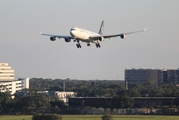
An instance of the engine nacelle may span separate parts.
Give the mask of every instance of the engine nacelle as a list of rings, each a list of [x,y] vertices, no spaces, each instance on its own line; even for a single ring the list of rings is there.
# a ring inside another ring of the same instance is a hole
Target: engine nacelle
[[[68,38],[64,38],[65,40],[65,42],[70,42],[72,40]]]
[[[55,41],[56,39],[56,38],[52,36],[53,37],[50,37],[51,42],[52,41]]]
[[[98,40],[101,41],[105,39],[103,37],[99,37]]]
[[[123,33],[120,37],[123,39],[125,39],[127,36],[124,34]]]

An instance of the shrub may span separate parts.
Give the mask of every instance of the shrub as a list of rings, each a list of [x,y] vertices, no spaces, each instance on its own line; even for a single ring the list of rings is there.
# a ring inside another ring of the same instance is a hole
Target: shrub
[[[102,120],[113,120],[112,115],[107,114],[102,116]]]
[[[39,114],[35,114],[34,116],[33,114],[32,120],[62,120],[62,117],[57,115],[52,114],[54,115],[46,114],[45,115]]]

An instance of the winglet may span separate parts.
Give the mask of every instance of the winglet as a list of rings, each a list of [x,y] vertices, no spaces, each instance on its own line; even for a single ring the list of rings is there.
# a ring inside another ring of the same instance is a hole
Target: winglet
[[[40,30],[40,34],[44,34],[41,32]]]
[[[146,28],[143,30],[146,31],[148,29]]]

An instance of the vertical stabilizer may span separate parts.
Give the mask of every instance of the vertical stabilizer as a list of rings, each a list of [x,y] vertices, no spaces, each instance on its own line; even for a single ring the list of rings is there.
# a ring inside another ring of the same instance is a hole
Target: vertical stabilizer
[[[104,30],[104,19],[101,23],[101,25],[98,33],[102,35]]]

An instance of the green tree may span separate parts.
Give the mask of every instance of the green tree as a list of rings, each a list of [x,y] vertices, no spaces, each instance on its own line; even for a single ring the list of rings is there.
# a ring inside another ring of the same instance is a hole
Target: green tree
[[[62,117],[58,115],[51,114],[50,116],[49,114],[43,115],[39,114],[35,114],[34,116],[33,114],[32,120],[62,120]]]
[[[107,114],[102,116],[102,120],[113,120],[113,119],[112,115]]]
[[[13,107],[13,99],[12,101],[10,92],[0,92],[0,110],[1,108],[3,113],[8,113]]]
[[[124,108],[129,108],[133,107],[134,103],[134,102],[133,98],[130,97],[126,94],[124,94],[121,99],[121,106]]]
[[[48,97],[42,94],[36,94],[32,96],[26,96],[22,98],[19,99],[17,103],[17,108],[15,108],[21,110],[21,112],[28,112],[29,110],[40,109],[45,109],[50,108],[50,105]]]

